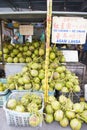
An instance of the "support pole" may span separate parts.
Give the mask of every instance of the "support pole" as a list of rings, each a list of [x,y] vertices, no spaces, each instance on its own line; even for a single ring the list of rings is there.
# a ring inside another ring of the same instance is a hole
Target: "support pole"
[[[49,58],[50,45],[50,41],[51,27],[51,23],[52,9],[52,0],[47,0],[47,22],[46,35],[46,51],[45,64],[45,103],[48,102],[48,93],[49,89],[48,80],[48,72]]]

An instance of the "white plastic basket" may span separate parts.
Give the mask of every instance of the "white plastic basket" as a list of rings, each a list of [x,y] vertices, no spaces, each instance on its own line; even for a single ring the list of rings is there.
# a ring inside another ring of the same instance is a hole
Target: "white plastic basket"
[[[28,112],[22,112],[24,113],[13,111],[15,110],[10,110],[7,108],[6,107],[7,102],[6,102],[3,107],[5,111],[6,115],[7,123],[8,125],[21,126],[29,126],[29,119],[32,114]],[[16,99],[20,99],[26,92],[19,92],[21,93],[17,92],[13,92],[15,93],[12,93],[9,97],[7,101],[12,98]],[[40,96],[41,96],[42,100],[42,108],[38,111],[39,113],[39,115],[40,113],[42,117],[43,115],[44,104],[43,95],[39,93],[29,92],[29,94],[36,94]],[[41,127],[42,125],[42,120],[41,120],[39,125],[37,125]]]

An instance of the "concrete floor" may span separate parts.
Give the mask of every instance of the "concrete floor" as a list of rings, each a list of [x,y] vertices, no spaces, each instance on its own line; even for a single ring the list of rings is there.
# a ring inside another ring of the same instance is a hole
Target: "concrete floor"
[[[1,109],[0,107],[0,130],[20,130],[18,129],[23,130],[71,130],[71,128],[70,127],[64,128],[63,128],[56,122],[51,123],[53,124],[47,124],[44,122],[43,121],[42,127],[34,127],[36,128],[30,127],[19,127],[11,126],[7,125],[6,119],[5,112],[2,107]],[[87,130],[87,124],[83,124],[81,130]]]

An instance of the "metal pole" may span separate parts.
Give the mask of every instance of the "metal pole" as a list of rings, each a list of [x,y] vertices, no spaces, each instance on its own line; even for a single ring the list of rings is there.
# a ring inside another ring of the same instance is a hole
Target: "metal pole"
[[[4,21],[0,21],[1,29],[1,36],[0,34],[1,38],[1,44],[2,56],[2,63],[4,66],[4,61],[3,48],[3,41],[2,36],[3,34],[2,23]]]

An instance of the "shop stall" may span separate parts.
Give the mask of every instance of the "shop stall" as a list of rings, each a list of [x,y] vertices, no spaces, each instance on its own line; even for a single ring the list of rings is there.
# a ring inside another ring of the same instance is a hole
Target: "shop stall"
[[[84,86],[85,86],[84,82],[86,71],[86,65],[79,62],[78,55],[78,50],[70,50],[64,47],[65,46],[70,44],[71,46],[75,44],[76,45],[85,43],[86,33],[86,20],[87,14],[79,12],[75,13],[76,12],[58,12],[52,11],[52,1],[48,0],[47,7],[47,11],[41,11],[19,12],[10,12],[0,13],[1,25],[1,30],[0,59],[1,64],[5,73],[5,77],[1,80],[0,85],[0,91],[1,89],[0,95],[2,103],[1,106],[3,106],[4,111],[6,115],[7,125],[19,126],[23,126],[23,129],[32,129],[32,127],[36,127],[35,129],[50,129],[54,129],[52,128],[63,130],[64,128],[68,130],[71,129],[76,130],[78,126],[78,130],[82,129],[86,130],[87,117],[87,104],[85,98],[86,90],[85,92]],[[21,39],[18,41],[14,42],[14,35]],[[79,22],[79,21],[83,22],[83,27]],[[64,45],[60,50],[59,46]],[[1,108],[0,112],[4,113],[3,112],[2,108]],[[74,30],[71,30],[73,26]],[[29,125],[29,128],[25,127]],[[74,21],[71,23],[72,19]],[[10,36],[10,41],[8,40]]]

